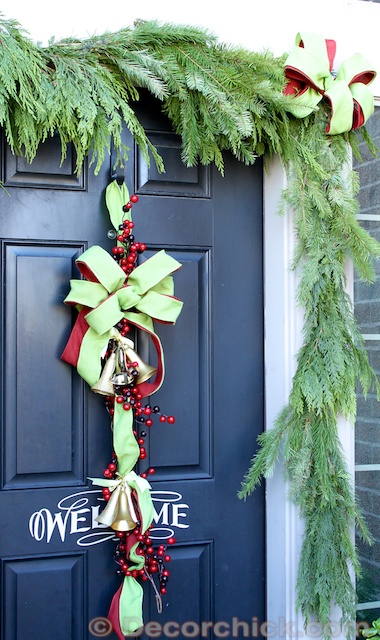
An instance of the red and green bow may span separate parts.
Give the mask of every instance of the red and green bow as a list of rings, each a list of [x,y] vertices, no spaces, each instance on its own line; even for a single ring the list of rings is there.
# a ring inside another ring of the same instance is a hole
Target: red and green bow
[[[368,86],[376,77],[376,73],[371,67],[370,63],[360,54],[356,54],[344,60],[335,76],[333,72],[333,65],[336,49],[336,43],[332,40],[325,40],[321,35],[310,33],[297,33],[295,45],[285,62],[285,74],[288,81],[284,90],[285,94],[294,96],[293,104],[289,107],[289,111],[297,117],[303,118],[312,113],[323,98],[329,102],[331,109],[331,119],[325,131],[329,134],[339,134],[361,127],[374,111],[374,96]]]

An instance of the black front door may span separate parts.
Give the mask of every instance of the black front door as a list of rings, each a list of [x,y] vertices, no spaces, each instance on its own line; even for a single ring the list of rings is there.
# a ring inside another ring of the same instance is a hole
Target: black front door
[[[174,535],[177,541],[171,550],[170,577],[161,615],[156,612],[154,593],[146,587],[145,623],[155,621],[145,637],[258,637],[257,629],[264,618],[264,492],[259,490],[247,504],[238,500],[237,493],[263,424],[262,167],[247,168],[227,157],[225,177],[210,167],[185,168],[180,161],[180,142],[151,104],[141,110],[142,121],[165,160],[166,174],[158,174],[154,166],[148,167],[126,133],[131,152],[126,169],[126,186],[140,197],[133,209],[136,240],[147,245],[147,257],[162,248],[184,265],[175,275],[175,295],[185,302],[176,326],[156,326],[164,346],[166,374],[163,386],[151,401],[176,418],[175,425],[157,422],[152,426],[146,440],[147,457],[139,471],[152,466],[157,471],[150,477],[156,513],[153,534],[155,543]],[[85,165],[79,178],[75,177],[72,151],[61,168],[59,140],[51,139],[42,147],[32,165],[12,155],[6,143],[1,148],[2,178],[6,189],[0,191],[2,289],[1,306],[2,332],[2,463],[0,551],[2,575],[2,639],[7,640],[85,640],[97,637],[115,637],[105,619],[112,596],[120,584],[113,558],[115,543],[95,519],[101,507],[101,493],[86,478],[101,476],[110,459],[112,443],[108,417],[101,398],[89,390],[74,368],[59,359],[77,314],[63,304],[71,279],[79,276],[74,260],[87,248],[98,243],[110,252],[113,242],[106,235],[111,228],[103,195],[110,178],[109,159],[96,177]],[[155,359],[142,336],[137,349],[147,362]]]

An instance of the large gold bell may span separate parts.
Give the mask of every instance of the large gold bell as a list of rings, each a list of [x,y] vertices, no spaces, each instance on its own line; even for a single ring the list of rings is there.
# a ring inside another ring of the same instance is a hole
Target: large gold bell
[[[113,351],[107,360],[104,366],[100,378],[91,388],[92,391],[101,395],[108,396],[113,396],[115,392],[114,390],[114,386],[111,380],[115,371],[116,365],[116,353]]]
[[[137,523],[137,518],[132,504],[131,495],[127,496],[126,491],[122,488],[120,491],[118,498],[116,514],[115,515],[115,519],[111,526],[113,530],[120,531],[129,531],[135,528]],[[133,512],[133,516],[132,516],[131,510]],[[133,517],[134,516],[136,520],[134,520]]]

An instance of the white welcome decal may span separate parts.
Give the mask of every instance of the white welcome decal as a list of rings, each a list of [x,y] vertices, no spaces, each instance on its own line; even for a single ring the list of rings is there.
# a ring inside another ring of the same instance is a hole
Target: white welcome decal
[[[44,541],[49,543],[54,535],[59,537],[63,543],[68,535],[82,534],[77,540],[78,546],[90,546],[104,542],[114,537],[115,533],[110,531],[106,525],[98,523],[96,519],[100,512],[102,505],[90,505],[90,495],[95,494],[101,494],[101,490],[89,490],[72,494],[61,499],[57,506],[58,511],[53,513],[48,509],[44,507],[32,514],[29,520],[29,533],[37,542]],[[174,535],[176,529],[182,529],[190,527],[182,521],[187,515],[186,510],[190,506],[182,502],[182,496],[179,492],[167,491],[151,491],[154,507],[153,528],[151,532],[151,539],[164,540]],[[99,502],[104,500],[98,497]]]

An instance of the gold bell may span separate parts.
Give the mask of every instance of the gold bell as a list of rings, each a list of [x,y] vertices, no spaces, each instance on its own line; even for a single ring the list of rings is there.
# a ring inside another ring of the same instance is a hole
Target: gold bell
[[[157,369],[150,365],[144,362],[137,352],[126,343],[126,355],[128,359],[132,362],[136,362],[137,364],[138,378],[137,376],[136,384],[140,384],[148,379],[157,372]]]
[[[111,380],[115,371],[116,365],[116,353],[113,351],[107,360],[104,366],[100,378],[91,388],[92,391],[101,395],[108,396],[113,396],[115,392],[114,387]]]
[[[132,530],[136,527],[137,521],[137,517],[134,510],[131,498],[131,495],[127,496],[125,489],[122,488],[119,493],[116,512],[114,521],[111,526],[111,528],[117,531],[128,531]],[[133,515],[136,519],[136,522],[133,518]]]

